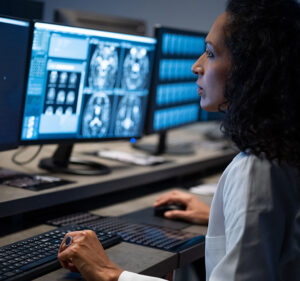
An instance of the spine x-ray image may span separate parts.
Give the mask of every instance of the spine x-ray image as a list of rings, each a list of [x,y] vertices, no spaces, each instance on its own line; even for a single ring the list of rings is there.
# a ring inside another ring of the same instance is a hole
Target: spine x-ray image
[[[98,92],[93,94],[89,99],[85,107],[82,122],[82,135],[85,137],[94,138],[106,136],[110,125],[110,119],[111,103],[108,95],[102,92]]]
[[[130,90],[140,90],[144,89],[147,85],[148,81],[149,67],[149,59],[146,48],[140,47],[132,47],[126,55],[124,62],[123,69],[122,88]]]
[[[102,43],[97,45],[95,49],[93,44],[92,47],[92,52],[93,52],[90,63],[89,76],[89,83],[90,87],[98,90],[105,89],[112,89],[115,85],[117,76],[118,64],[118,55],[117,48],[110,44],[104,44]]]

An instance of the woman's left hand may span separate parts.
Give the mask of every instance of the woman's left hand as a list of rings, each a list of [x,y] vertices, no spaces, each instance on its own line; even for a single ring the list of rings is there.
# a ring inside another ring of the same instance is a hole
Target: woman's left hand
[[[60,263],[64,268],[68,269],[73,272],[79,271],[87,281],[91,281],[95,280],[102,281],[117,281],[119,277],[123,270],[120,268],[109,259],[105,252],[94,231],[90,230],[86,230],[82,231],[79,231],[67,233],[65,237],[60,246],[58,255],[58,259]],[[67,246],[65,242],[68,236],[72,237],[71,245]]]

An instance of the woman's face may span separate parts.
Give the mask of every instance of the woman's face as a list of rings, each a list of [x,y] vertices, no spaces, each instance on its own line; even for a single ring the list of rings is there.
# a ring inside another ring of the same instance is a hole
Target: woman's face
[[[200,104],[203,109],[209,111],[214,112],[218,111],[220,105],[225,102],[224,94],[225,92],[225,84],[231,68],[231,58],[229,50],[225,45],[225,38],[224,27],[228,17],[227,13],[223,13],[216,20],[206,38],[206,51],[195,63],[192,68],[193,73],[198,75],[197,83],[198,87],[198,94],[201,98]],[[226,109],[226,105],[222,105],[220,109]]]

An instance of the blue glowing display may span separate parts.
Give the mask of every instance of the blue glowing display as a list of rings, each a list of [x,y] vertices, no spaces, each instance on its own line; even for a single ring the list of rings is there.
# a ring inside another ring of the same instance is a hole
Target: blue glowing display
[[[66,139],[77,140],[139,137],[142,133],[149,90],[156,40],[152,38],[58,25],[41,23],[35,23],[28,83],[21,141],[50,142]]]
[[[195,62],[203,53],[205,49],[205,40],[206,34],[202,33],[171,28],[160,27],[155,30],[157,41],[157,55],[155,61],[153,83],[151,93],[151,99],[150,108],[147,121],[146,132],[149,134],[174,128],[199,121],[200,119],[200,99],[197,93],[196,77],[191,70],[192,66]]]

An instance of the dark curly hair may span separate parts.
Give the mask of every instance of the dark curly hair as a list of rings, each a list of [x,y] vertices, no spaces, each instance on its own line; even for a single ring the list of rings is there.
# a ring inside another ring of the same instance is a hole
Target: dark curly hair
[[[222,127],[224,132],[238,147],[242,151],[259,156],[265,155],[267,159],[286,163],[295,167],[300,171],[300,123],[297,119],[300,115],[300,10],[299,3],[291,0],[232,0],[228,2],[226,11],[230,15],[225,27],[225,43],[232,55],[232,70],[227,82],[225,96],[227,103],[227,108]]]

